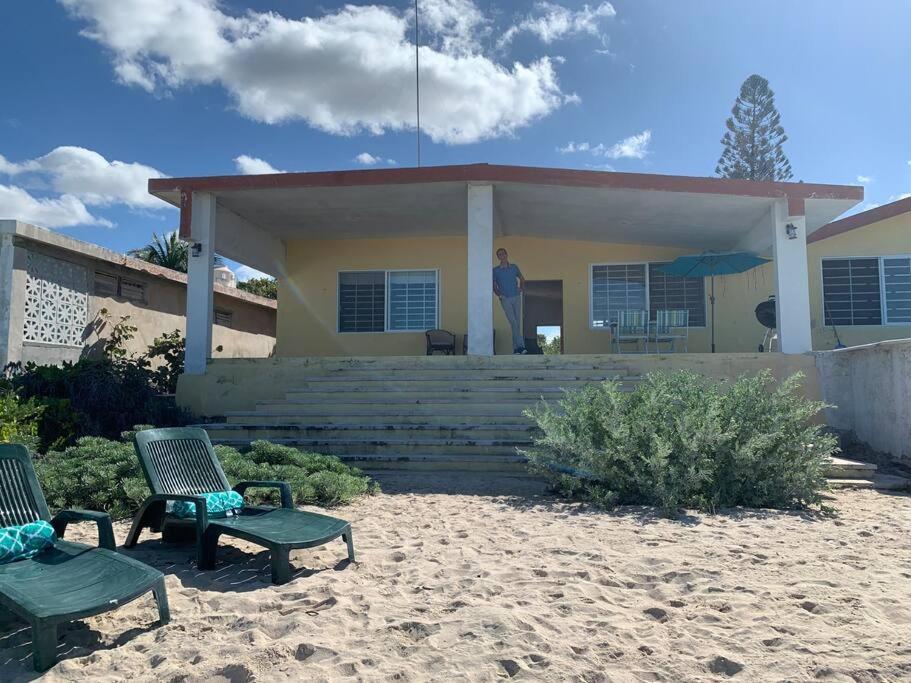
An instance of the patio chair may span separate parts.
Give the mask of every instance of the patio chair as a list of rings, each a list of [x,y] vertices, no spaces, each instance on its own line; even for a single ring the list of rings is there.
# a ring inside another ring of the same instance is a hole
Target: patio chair
[[[246,505],[234,515],[220,518],[208,515],[206,500],[202,494],[232,490],[205,431],[199,428],[171,428],[141,431],[134,436],[134,445],[152,495],[146,499],[135,518],[125,544],[127,548],[134,547],[144,527],[161,532],[164,539],[185,537],[195,531],[198,568],[204,570],[214,568],[218,540],[222,534],[237,537],[266,548],[270,551],[272,582],[276,584],[286,583],[291,579],[290,550],[320,546],[340,537],[347,543],[348,560],[355,562],[355,556],[351,527],[347,521],[329,516],[295,509],[289,483],[274,481],[241,481],[232,489],[242,495],[248,488],[272,488],[280,491],[281,507]],[[178,518],[167,511],[168,502],[191,502],[195,504],[195,519]]]
[[[670,344],[669,352],[675,353],[677,340],[682,341],[684,354],[688,349],[688,332],[689,310],[656,310],[656,317],[650,337],[655,346],[656,353],[660,352],[659,344]]]
[[[426,355],[432,355],[437,352],[441,352],[445,355],[455,355],[455,346],[456,342],[454,334],[446,330],[440,329],[432,329],[425,332],[427,346],[426,351]]]
[[[53,546],[30,558],[16,560],[0,565],[0,611],[8,610],[29,623],[32,631],[33,665],[36,671],[43,671],[54,665],[57,659],[57,632],[59,624],[96,615],[118,608],[152,590],[157,604],[160,624],[168,623],[170,616],[163,574],[154,568],[117,553],[111,520],[106,513],[83,510],[64,510],[51,518],[27,448],[17,444],[1,444],[0,449],[0,526],[16,526],[43,520],[53,525],[57,538]],[[98,526],[99,548],[63,540],[67,525],[77,521],[93,522]]]
[[[618,310],[617,315],[617,322],[613,329],[612,340],[616,348],[616,353],[622,353],[622,343],[642,343],[644,353],[648,353],[649,314],[647,310]]]

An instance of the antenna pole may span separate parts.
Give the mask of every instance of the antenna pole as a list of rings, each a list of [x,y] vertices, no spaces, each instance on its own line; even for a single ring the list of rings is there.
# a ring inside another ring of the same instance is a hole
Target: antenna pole
[[[418,0],[414,0],[415,22],[415,62],[416,68],[415,72],[416,84],[416,111],[417,133],[416,144],[417,142],[417,166],[421,167],[421,150],[420,137],[421,133],[420,114],[420,90],[419,67],[419,33]]]

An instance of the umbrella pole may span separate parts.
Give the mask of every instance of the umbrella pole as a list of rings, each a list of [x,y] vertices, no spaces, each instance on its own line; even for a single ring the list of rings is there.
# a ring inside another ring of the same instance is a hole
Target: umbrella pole
[[[711,310],[711,314],[712,318],[711,323],[711,352],[715,354],[715,314],[714,316],[715,308],[715,298],[714,275],[711,275],[711,292],[710,296]]]

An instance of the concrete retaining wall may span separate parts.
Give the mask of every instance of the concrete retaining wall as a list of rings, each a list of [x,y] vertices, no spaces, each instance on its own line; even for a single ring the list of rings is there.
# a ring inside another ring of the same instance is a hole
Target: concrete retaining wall
[[[898,459],[911,460],[911,339],[902,339],[815,353],[823,400],[837,407],[829,409],[826,416],[829,425],[838,429],[853,431],[861,441],[868,443],[875,450],[889,453]]]

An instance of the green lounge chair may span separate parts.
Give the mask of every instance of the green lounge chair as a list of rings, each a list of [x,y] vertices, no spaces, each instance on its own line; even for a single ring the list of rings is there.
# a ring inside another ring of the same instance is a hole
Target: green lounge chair
[[[0,610],[12,612],[31,624],[34,669],[42,672],[55,664],[56,658],[58,625],[113,610],[152,590],[157,603],[161,625],[168,623],[170,617],[163,573],[147,565],[117,553],[111,520],[106,513],[81,510],[64,510],[52,519],[27,450],[23,445],[0,444],[0,526],[20,525],[39,520],[50,521],[59,538],[53,547],[33,557],[0,565]],[[98,525],[99,548],[62,540],[69,522],[90,521]]]
[[[186,537],[188,531],[195,531],[197,550],[197,564],[200,569],[214,569],[218,539],[223,534],[243,539],[266,548],[271,552],[272,583],[285,584],[291,577],[289,550],[319,546],[340,537],[347,543],[348,557],[351,562],[355,561],[351,527],[347,521],[328,516],[294,509],[290,484],[273,481],[247,481],[238,483],[233,489],[242,495],[249,488],[277,488],[281,496],[281,508],[265,506],[245,506],[238,515],[222,518],[209,518],[203,493],[230,490],[230,486],[205,431],[198,428],[173,428],[142,431],[135,435],[134,442],[147,482],[153,494],[144,503],[135,518],[125,544],[128,549],[135,545],[142,530],[146,528],[161,532],[166,540]],[[173,501],[193,502],[196,506],[196,520],[179,519],[166,513],[166,504]]]

